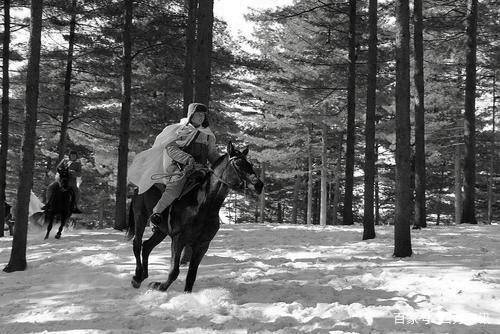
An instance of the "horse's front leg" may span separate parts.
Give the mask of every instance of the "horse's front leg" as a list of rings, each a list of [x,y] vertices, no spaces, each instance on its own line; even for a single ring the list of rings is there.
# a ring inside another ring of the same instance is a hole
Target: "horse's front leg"
[[[60,239],[62,232],[67,220],[68,220],[69,216],[70,215],[65,214],[61,214],[61,219],[60,217],[61,223],[60,221],[60,226],[56,235],[55,236],[56,239]]]
[[[143,280],[147,278],[148,278],[148,262],[149,256],[151,252],[154,248],[155,247],[164,240],[167,235],[159,230],[160,229],[154,229],[154,232],[152,236],[142,244],[142,276]]]
[[[208,241],[198,245],[197,245],[192,248],[192,253],[191,258],[189,263],[189,267],[186,279],[186,282],[184,291],[189,293],[193,291],[192,290],[197,275],[197,271],[202,259],[206,253],[209,247],[210,242]]]
[[[131,283],[134,288],[139,288],[141,284],[144,279],[142,276],[143,272],[141,260],[141,253],[142,241],[143,231],[138,231],[136,228],[136,234],[134,235],[133,244],[133,251],[136,261],[136,265],[135,274],[132,279]]]
[[[50,213],[45,213],[45,221],[48,225],[47,226],[47,231],[45,236],[44,239],[48,239],[50,232],[52,228],[53,223],[54,215]]]
[[[184,247],[184,243],[181,242],[179,236],[175,236],[177,237],[172,238],[171,249],[171,264],[167,282],[153,282],[149,284],[149,287],[160,291],[166,291],[169,287],[177,278],[179,274],[180,259],[182,250]]]

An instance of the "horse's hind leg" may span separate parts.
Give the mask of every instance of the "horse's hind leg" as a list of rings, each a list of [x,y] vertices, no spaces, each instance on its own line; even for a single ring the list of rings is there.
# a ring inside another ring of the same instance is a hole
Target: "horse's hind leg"
[[[169,287],[177,278],[179,274],[180,259],[182,250],[184,246],[184,243],[181,243],[178,235],[172,239],[171,248],[171,265],[167,282],[153,282],[149,284],[149,287],[160,291],[166,291]]]
[[[60,239],[61,235],[62,232],[66,222],[68,218],[67,216],[61,216],[61,221],[60,226],[57,233],[55,237],[56,239]]]
[[[153,235],[147,240],[142,244],[142,276],[143,280],[147,278],[148,278],[148,262],[149,256],[151,252],[154,248],[155,247],[164,240],[167,235],[159,230],[160,229],[155,229]]]
[[[184,292],[191,292],[196,279],[198,267],[202,259],[206,253],[209,247],[209,242],[205,242],[200,245],[197,245],[192,248],[192,252],[191,259],[189,263],[189,267],[187,275],[185,287]]]
[[[46,235],[45,235],[44,239],[48,239],[50,232],[52,228],[54,216],[51,214],[46,214],[45,219],[46,224],[48,222]]]

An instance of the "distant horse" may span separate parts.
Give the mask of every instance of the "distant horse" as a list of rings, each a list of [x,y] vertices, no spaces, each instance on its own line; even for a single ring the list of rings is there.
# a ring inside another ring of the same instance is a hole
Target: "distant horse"
[[[165,291],[178,278],[181,253],[184,247],[189,246],[192,251],[184,292],[191,292],[196,278],[198,267],[210,244],[220,227],[219,216],[219,211],[230,189],[243,189],[247,182],[253,185],[257,193],[262,192],[263,184],[254,171],[253,166],[247,161],[248,147],[242,152],[236,150],[230,142],[227,147],[227,154],[221,156],[203,179],[199,187],[183,196],[172,204],[170,214],[168,209],[163,212],[162,219],[168,223],[168,233],[163,232],[158,228],[153,228],[153,235],[143,243],[142,238],[149,216],[162,193],[155,185],[141,195],[134,195],[130,206],[128,236],[130,238],[134,237],[133,244],[133,250],[136,260],[136,270],[131,282],[133,287],[139,288],[141,284],[148,276],[148,260],[151,250],[166,238],[168,234],[171,238],[171,264],[167,282],[153,282],[148,285],[154,289]]]
[[[4,202],[5,212],[4,220],[6,225],[8,226],[10,236],[13,236],[13,226],[11,210],[12,207],[6,202]],[[5,231],[5,227],[3,227],[4,229]]]
[[[44,239],[48,239],[50,231],[51,231],[54,219],[59,216],[60,226],[55,238],[59,239],[66,222],[71,215],[71,206],[74,195],[72,189],[68,186],[69,174],[69,170],[65,167],[59,167],[58,170],[59,177],[58,186],[55,188],[51,197],[48,201],[50,201],[48,207],[45,211],[45,221],[48,225],[46,234]]]

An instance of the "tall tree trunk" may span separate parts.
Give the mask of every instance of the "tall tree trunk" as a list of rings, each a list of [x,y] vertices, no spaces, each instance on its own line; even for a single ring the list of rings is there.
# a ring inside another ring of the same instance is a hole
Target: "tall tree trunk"
[[[196,12],[198,4],[198,0],[185,0],[185,4],[187,12],[187,17],[185,33],[186,34],[185,57],[185,61],[183,83],[183,104],[184,114],[187,114],[188,105],[193,102],[193,63],[195,55],[196,37]]]
[[[444,190],[443,191],[444,183],[444,175],[446,167],[446,162],[443,161],[440,171],[440,179],[439,177],[440,182],[438,192],[437,216],[436,225],[437,226],[439,226],[441,221],[441,215],[443,206],[442,204],[443,200],[443,196]]]
[[[461,161],[461,148],[458,144],[455,149],[454,167],[455,181],[455,199],[454,203],[455,209],[455,223],[459,225],[461,221],[462,207],[462,184]]]
[[[476,160],[475,149],[475,105],[476,83],[476,55],[477,43],[476,39],[477,35],[477,14],[478,0],[468,0],[467,7],[467,15],[466,34],[467,38],[466,47],[466,72],[464,117],[465,115],[464,134],[465,143],[464,162],[464,193],[463,212],[461,222],[464,223],[477,224],[475,209]]]
[[[281,202],[282,201],[278,201],[277,208],[277,223],[279,224],[283,224],[283,208]]]
[[[262,225],[263,224],[265,220],[265,213],[266,201],[265,194],[266,190],[265,181],[265,175],[266,163],[263,162],[261,165],[261,169],[260,180],[264,183],[264,187],[261,192],[260,197],[260,204],[259,202],[260,212],[259,221]]]
[[[127,224],[126,219],[127,175],[129,130],[130,124],[131,90],[132,62],[132,58],[131,54],[132,48],[132,40],[131,36],[133,12],[133,0],[124,0],[124,23],[122,37],[123,35],[123,63],[122,86],[122,100],[120,124],[120,133],[118,153],[118,169],[116,195],[115,220],[114,228],[120,230],[126,228]]]
[[[320,198],[321,194],[321,180],[315,180],[313,186],[313,224],[315,225],[319,225],[320,219],[320,211],[321,207],[320,206],[321,202]]]
[[[71,9],[70,29],[68,41],[68,48],[66,68],[65,77],[64,87],[63,108],[63,115],[60,130],[60,138],[58,148],[58,161],[62,160],[67,149],[67,141],[68,137],[67,132],[69,124],[69,120],[71,104],[71,88],[72,70],[74,47],[75,34],[76,22],[76,11],[77,0],[72,0]]]
[[[488,192],[488,207],[487,218],[488,224],[492,224],[493,220],[493,215],[494,191],[494,180],[495,168],[496,146],[496,134],[495,129],[496,125],[495,121],[496,113],[496,70],[494,71],[493,86],[493,95],[492,118],[492,135],[491,144],[490,167],[489,173]]]
[[[10,101],[9,97],[10,85],[9,67],[10,49],[10,0],[3,0],[4,18],[3,46],[2,73],[2,113],[1,136],[0,159],[0,237],[4,236],[5,213],[6,191],[7,159],[8,157],[9,137],[9,107]]]
[[[356,0],[349,0],[349,60],[347,92],[347,129],[346,152],[345,186],[344,200],[343,225],[353,225],[353,198],[354,176],[355,144],[355,104],[356,72]]]
[[[333,202],[332,204],[333,208],[332,225],[338,225],[338,205],[340,197],[340,183],[339,170],[341,165],[342,159],[342,142],[343,138],[341,133],[339,140],[336,160],[334,166],[334,187]]]
[[[299,175],[295,175],[294,180],[293,201],[292,213],[291,218],[291,223],[293,224],[297,224],[298,209],[299,203],[299,193],[301,180],[301,176]]]
[[[205,0],[199,2],[199,5],[197,14],[198,18],[197,35],[197,49],[195,63],[195,74],[194,97],[195,102],[202,103],[208,106],[210,101],[211,69],[211,60],[213,31],[213,21],[214,17],[213,12],[213,8],[214,0]]]
[[[411,211],[411,183],[410,154],[411,150],[410,145],[410,73],[409,50],[410,35],[409,30],[409,0],[396,0],[396,88],[395,92],[396,96],[396,200],[394,230],[395,240],[394,257],[406,257],[412,254],[410,229]]]
[[[424,116],[425,112],[424,97],[424,87],[423,44],[423,33],[422,0],[413,0],[414,4],[414,55],[415,60],[414,67],[414,80],[416,91],[415,116],[415,205],[414,228],[422,228],[427,226],[426,219],[426,200],[425,196],[426,184],[425,139],[425,121]]]
[[[328,130],[327,125],[323,123],[322,126],[322,159],[321,182],[321,191],[320,189],[321,194],[320,215],[320,226],[326,226],[327,220],[328,205],[327,198],[327,184],[328,186],[327,177],[328,170],[327,167],[327,157],[328,135]]]
[[[375,225],[380,225],[380,201],[379,180],[379,175],[378,170],[376,162],[375,165],[375,180],[374,178],[375,196],[374,200],[375,202]],[[379,144],[375,143],[375,162],[378,160],[378,145]]]
[[[306,224],[308,225],[312,224],[313,214],[313,174],[312,167],[313,169],[312,160],[312,145],[311,141],[312,131],[312,127],[310,125],[308,135],[308,179],[307,202],[307,207]]]
[[[39,89],[41,35],[42,25],[42,14],[43,0],[31,0],[31,6],[29,49],[29,55],[27,69],[27,75],[25,101],[25,121],[24,134],[22,146],[22,163],[19,178],[23,182],[19,182],[17,193],[15,224],[15,228],[10,259],[8,264],[3,270],[7,272],[26,270],[26,257],[27,235],[30,193],[33,182],[33,173],[35,154],[37,113]]]
[[[367,101],[366,114],[365,137],[364,195],[363,237],[363,240],[371,239],[375,238],[374,217],[374,189],[375,167],[375,123],[376,101],[377,67],[377,0],[369,0],[369,20],[368,24],[369,28],[368,70],[367,87]]]

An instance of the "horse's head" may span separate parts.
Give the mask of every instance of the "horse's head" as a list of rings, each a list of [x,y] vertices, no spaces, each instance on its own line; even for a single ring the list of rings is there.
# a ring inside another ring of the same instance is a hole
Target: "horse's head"
[[[242,152],[236,149],[230,141],[227,146],[227,154],[229,162],[229,166],[226,170],[224,174],[227,183],[233,188],[243,188],[245,183],[247,182],[253,185],[256,192],[260,194],[263,188],[264,184],[258,177],[255,172],[251,163],[247,159],[247,155],[249,150],[247,146]]]
[[[57,170],[57,171],[59,175],[59,183],[61,187],[63,190],[67,190],[69,186],[69,170],[68,168],[64,166],[60,166]]]

